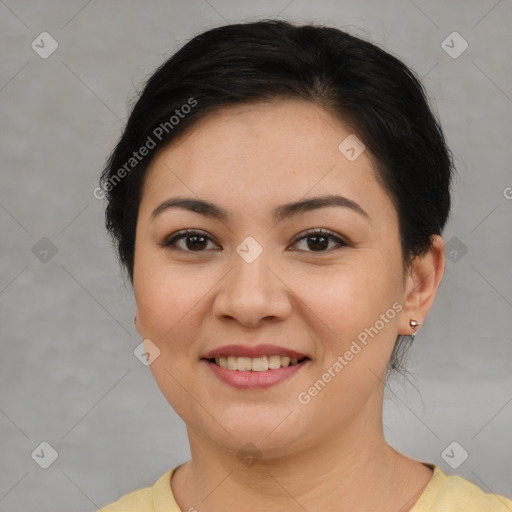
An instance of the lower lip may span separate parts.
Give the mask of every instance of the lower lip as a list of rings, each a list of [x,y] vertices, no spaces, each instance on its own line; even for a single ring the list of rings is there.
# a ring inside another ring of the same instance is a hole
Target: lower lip
[[[307,359],[302,362],[292,366],[258,372],[259,371],[248,371],[230,370],[217,365],[207,360],[203,360],[217,378],[229,385],[238,389],[252,390],[255,389],[264,389],[280,383],[294,375],[302,369],[311,360]]]

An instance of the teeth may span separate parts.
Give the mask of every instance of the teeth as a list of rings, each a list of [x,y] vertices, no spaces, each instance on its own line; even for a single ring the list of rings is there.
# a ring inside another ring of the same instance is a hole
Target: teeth
[[[281,365],[281,359],[285,359],[279,356],[275,355],[273,355],[268,357],[268,369],[278,369]]]
[[[263,357],[255,358],[248,358],[251,362],[251,367],[252,371],[264,371],[268,370],[268,360],[267,356],[261,356]]]
[[[238,357],[237,360],[237,365],[239,370],[242,371],[250,371],[252,368],[252,361],[250,357]]]
[[[269,355],[256,358],[231,356],[215,358],[215,363],[219,366],[232,370],[245,371],[263,371],[281,368],[297,364],[298,360],[297,358],[289,359],[291,358],[286,356],[282,357],[277,355]]]

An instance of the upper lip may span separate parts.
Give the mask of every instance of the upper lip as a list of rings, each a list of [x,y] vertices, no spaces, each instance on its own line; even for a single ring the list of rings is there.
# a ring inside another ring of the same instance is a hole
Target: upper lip
[[[204,359],[208,359],[231,356],[248,357],[255,358],[264,356],[277,355],[282,357],[286,357],[301,359],[308,356],[296,351],[275,345],[265,344],[261,344],[253,346],[233,344],[229,345],[226,345],[210,351],[203,356]]]

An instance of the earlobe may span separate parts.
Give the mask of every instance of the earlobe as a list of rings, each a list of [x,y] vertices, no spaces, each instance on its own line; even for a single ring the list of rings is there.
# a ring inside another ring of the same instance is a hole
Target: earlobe
[[[420,324],[423,324],[426,317],[432,305],[444,273],[445,262],[444,243],[440,235],[432,235],[432,247],[424,254],[415,258],[411,264],[405,283],[403,306],[399,324],[399,334],[406,335],[415,334]]]

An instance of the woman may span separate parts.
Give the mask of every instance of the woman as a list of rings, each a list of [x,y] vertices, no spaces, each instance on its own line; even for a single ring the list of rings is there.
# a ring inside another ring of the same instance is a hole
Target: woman
[[[426,318],[442,279],[445,261],[442,234],[450,209],[451,157],[438,122],[430,110],[421,84],[402,62],[373,45],[334,28],[268,21],[219,27],[193,38],[150,77],[102,174],[102,188],[107,198],[106,223],[133,286],[137,307],[135,325],[144,342],[144,355],[165,398],[187,424],[192,459],[163,475],[153,486],[135,491],[101,510],[108,511],[326,511],[511,511],[512,500],[486,493],[465,479],[444,475],[438,467],[405,456],[386,444],[382,429],[382,404],[386,373],[399,365],[404,340],[411,340]]]

